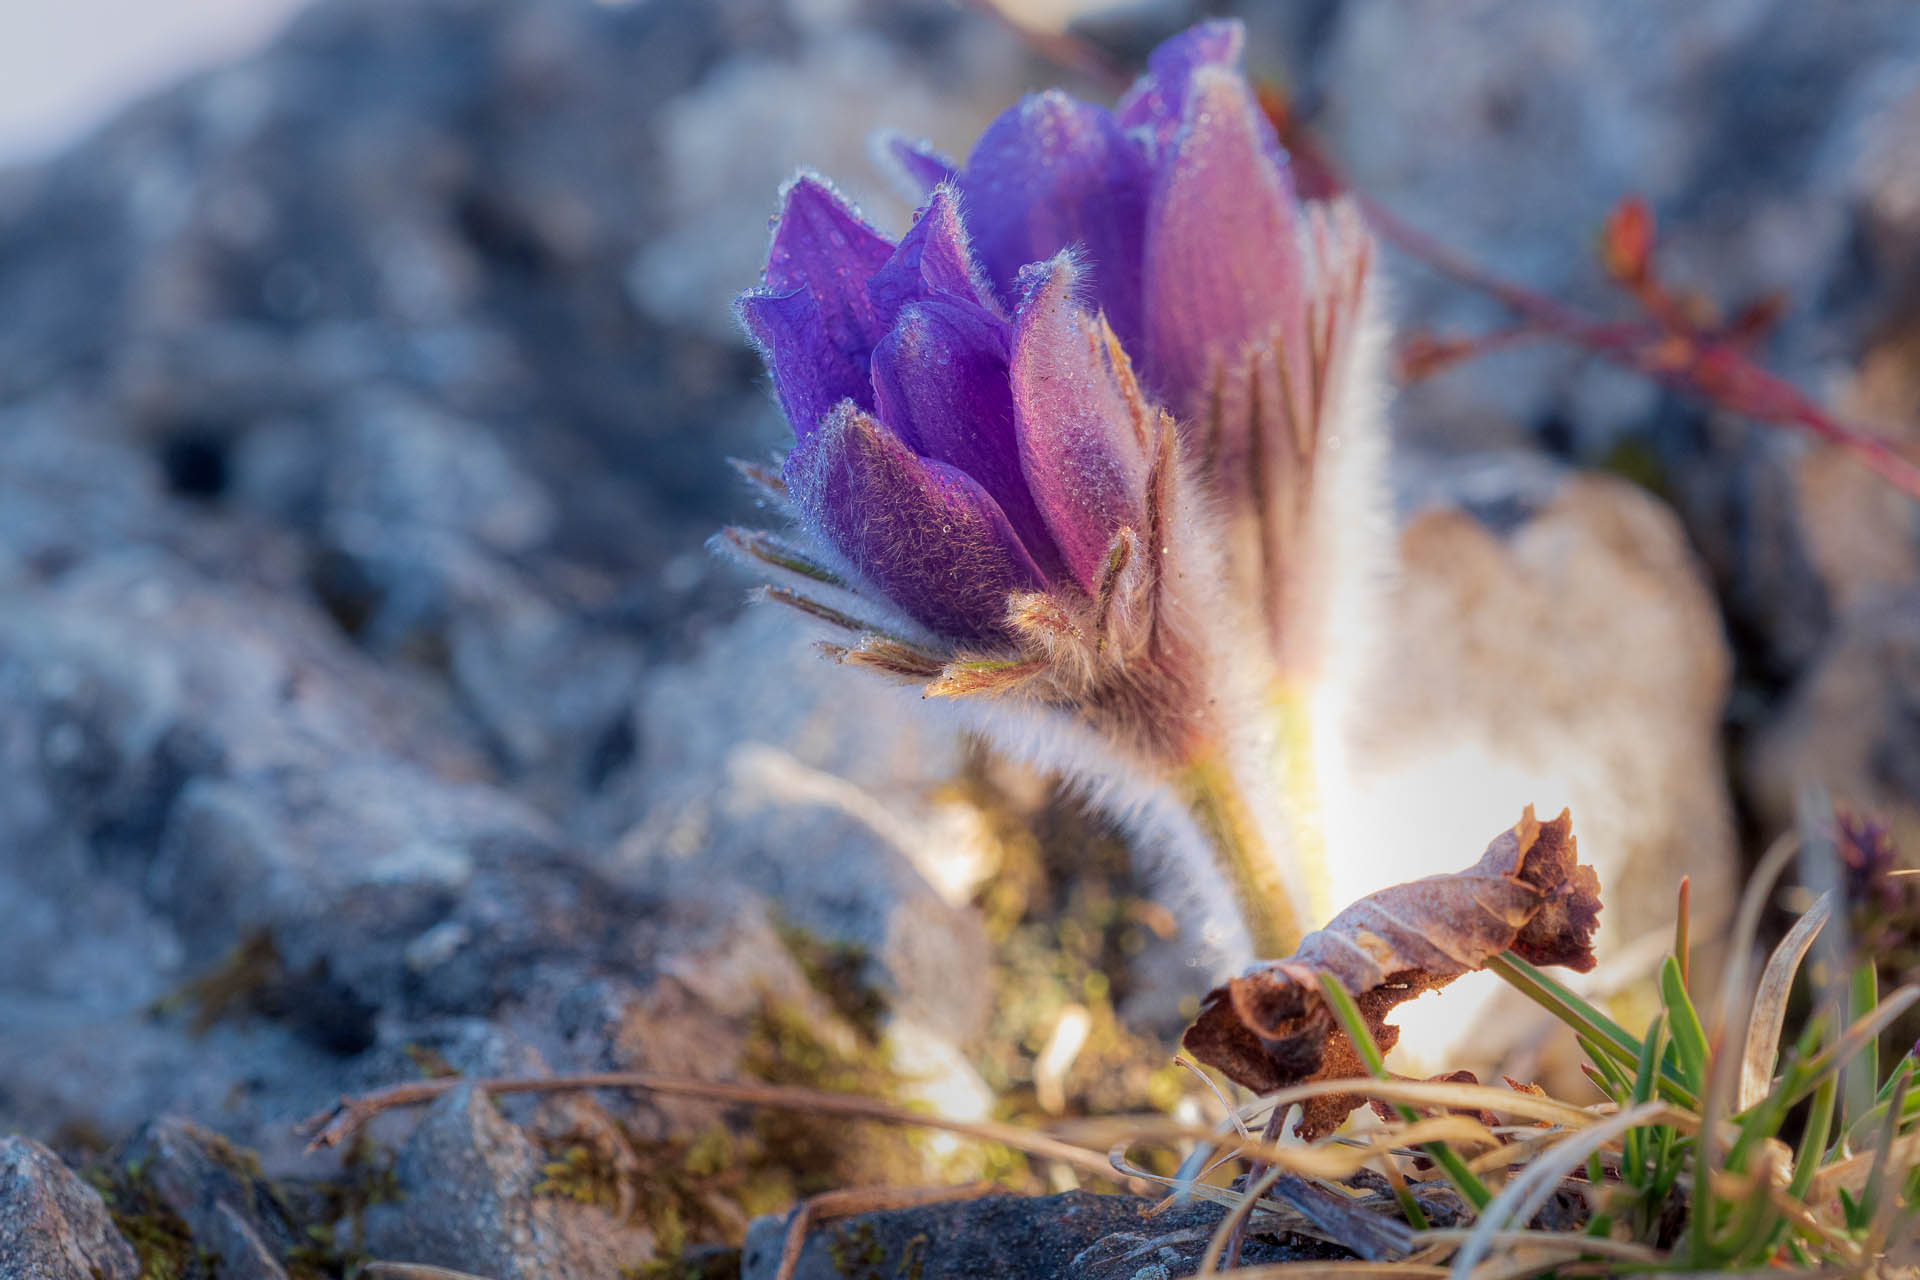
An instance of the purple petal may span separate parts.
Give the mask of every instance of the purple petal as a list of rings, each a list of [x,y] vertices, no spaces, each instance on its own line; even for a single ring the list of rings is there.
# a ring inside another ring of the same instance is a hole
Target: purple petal
[[[873,138],[872,150],[876,161],[901,190],[902,194],[916,206],[924,202],[940,183],[954,180],[959,168],[928,142],[887,130]]]
[[[736,300],[736,312],[759,349],[770,372],[778,400],[798,440],[805,441],[832,408],[848,398],[872,408],[871,386],[864,352],[845,350],[831,335],[814,297],[803,289],[784,294],[749,292]]]
[[[1148,410],[1106,326],[1075,304],[1076,267],[1070,255],[1063,253],[1049,263],[1028,268],[1026,296],[1018,312],[1011,373],[1022,466],[1029,488],[1073,577],[1090,593],[1097,589],[1112,538],[1122,528],[1142,521],[1147,468],[1146,435]]]
[[[972,305],[931,299],[909,306],[875,352],[872,371],[879,416],[917,455],[951,465],[972,478],[997,502],[1037,564],[1052,578],[1061,568],[1060,556],[1023,476],[1009,371],[1009,331],[1006,323]]]
[[[957,194],[952,187],[943,185],[935,190],[927,207],[922,211],[886,264],[866,283],[876,320],[890,329],[902,307],[917,299],[943,296],[992,309],[996,304],[975,267],[957,205]]]
[[[1145,364],[1147,382],[1177,413],[1194,414],[1208,391],[1211,364],[1236,358],[1247,343],[1280,341],[1295,355],[1304,355],[1304,269],[1296,229],[1298,211],[1287,172],[1271,158],[1271,133],[1242,77],[1218,67],[1202,67],[1194,73],[1184,122],[1157,183],[1149,219],[1145,274],[1146,321]]]
[[[862,220],[857,212],[822,178],[804,173],[789,183],[783,194],[783,207],[775,222],[765,279],[766,289],[777,294],[803,288],[852,308],[865,302],[864,281],[892,255],[894,245]]]
[[[1066,247],[1080,246],[1095,296],[1124,341],[1140,336],[1140,266],[1151,171],[1141,150],[1106,109],[1082,103],[1056,90],[1028,97],[995,119],[975,146],[962,179],[968,225],[986,275],[1002,298],[1012,300],[1021,267],[1049,259]]]
[[[843,404],[789,454],[783,470],[790,495],[804,522],[842,554],[887,600],[935,633],[960,642],[1004,642],[1004,621],[1009,593],[1042,589],[1045,581],[995,501],[969,477],[944,464],[921,459],[872,416]]]
[[[870,410],[872,405],[866,360],[884,330],[865,285],[894,252],[892,244],[872,229],[820,179],[804,175],[788,185],[776,224],[762,289],[746,293],[735,303],[738,315],[764,354],[783,408],[798,437],[804,439],[830,408],[849,397]]]
[[[1235,19],[1203,22],[1163,42],[1149,57],[1148,70],[1121,101],[1116,112],[1120,123],[1128,129],[1145,128],[1153,135],[1157,153],[1164,153],[1184,119],[1192,76],[1201,67],[1212,66],[1238,69],[1247,37],[1242,23]]]

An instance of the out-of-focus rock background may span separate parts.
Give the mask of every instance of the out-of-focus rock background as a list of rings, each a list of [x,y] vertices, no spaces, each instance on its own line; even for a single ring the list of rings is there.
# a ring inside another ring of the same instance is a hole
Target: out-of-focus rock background
[[[777,184],[801,163],[832,174],[888,227],[908,216],[866,161],[867,132],[889,124],[959,152],[999,107],[1050,82],[1097,94],[979,14],[930,0],[318,0],[261,51],[150,95],[46,159],[0,172],[0,1131],[0,1267],[130,1276],[124,1243],[224,1275],[341,1274],[366,1255],[432,1262],[494,1276],[603,1276],[742,1234],[748,1216],[834,1184],[1007,1172],[1007,1155],[696,1104],[600,1095],[501,1108],[466,1090],[380,1126],[348,1159],[302,1157],[291,1124],[343,1092],[432,1073],[624,1068],[866,1090],[982,1116],[1172,1103],[1155,1025],[1121,1025],[1130,999],[1203,984],[1104,836],[1041,785],[978,755],[894,690],[817,661],[792,619],[743,610],[744,581],[702,549],[715,526],[754,514],[724,457],[767,455],[784,432],[726,307],[756,273]],[[1661,926],[1679,869],[1724,905],[1739,859],[1784,826],[1809,780],[1882,815],[1920,849],[1920,508],[1842,454],[1674,400],[1571,351],[1539,347],[1464,366],[1409,391],[1396,408],[1406,571],[1395,602],[1396,657],[1369,713],[1344,821],[1424,871],[1464,864],[1527,802],[1573,805],[1584,851],[1609,874],[1609,943]],[[1824,7],[1783,0],[1316,4],[1249,7],[1254,70],[1286,79],[1359,184],[1415,222],[1501,271],[1588,306],[1615,306],[1588,250],[1603,213],[1628,191],[1651,199],[1673,276],[1731,301],[1778,289],[1791,304],[1767,358],[1842,411],[1899,439],[1920,439],[1920,11],[1901,0]],[[1390,258],[1401,323],[1446,332],[1498,323],[1490,304]],[[1129,60],[1200,11],[1167,3],[1085,16],[1088,34]],[[1035,1059],[1089,1026],[1084,1049],[1050,1077]]]

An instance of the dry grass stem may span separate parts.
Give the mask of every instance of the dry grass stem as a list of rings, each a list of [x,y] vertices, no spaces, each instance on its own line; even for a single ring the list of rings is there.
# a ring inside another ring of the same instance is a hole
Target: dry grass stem
[[[1588,1155],[1625,1134],[1631,1128],[1659,1123],[1670,1108],[1661,1103],[1651,1102],[1620,1113],[1566,1139],[1538,1157],[1503,1189],[1480,1217],[1452,1263],[1452,1275],[1463,1280],[1489,1253],[1496,1235],[1509,1221],[1529,1222],[1558,1187],[1562,1179],[1584,1166]]]
[[[871,1120],[882,1123],[933,1128],[1011,1147],[1033,1157],[1055,1161],[1112,1181],[1115,1172],[1104,1155],[1018,1126],[991,1122],[971,1122],[922,1113],[872,1098],[795,1087],[711,1081],[638,1072],[611,1072],[528,1078],[448,1078],[407,1082],[361,1095],[342,1097],[334,1107],[309,1119],[300,1128],[310,1136],[308,1152],[339,1144],[378,1114],[399,1107],[423,1104],[464,1085],[472,1085],[492,1095],[548,1093],[597,1089],[628,1090]]]
[[[1751,1025],[1746,1039],[1736,1109],[1743,1110],[1758,1103],[1770,1090],[1792,984],[1809,949],[1832,913],[1836,896],[1830,891],[1822,895],[1775,948],[1765,968],[1754,1001]]]

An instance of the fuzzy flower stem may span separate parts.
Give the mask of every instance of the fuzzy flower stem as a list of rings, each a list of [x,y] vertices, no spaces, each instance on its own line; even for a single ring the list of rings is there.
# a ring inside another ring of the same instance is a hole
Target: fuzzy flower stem
[[[1279,872],[1279,863],[1260,832],[1243,791],[1224,761],[1213,755],[1189,764],[1176,779],[1177,788],[1194,818],[1215,852],[1217,864],[1226,872],[1257,957],[1270,958],[1292,955],[1304,934],[1299,906]]]

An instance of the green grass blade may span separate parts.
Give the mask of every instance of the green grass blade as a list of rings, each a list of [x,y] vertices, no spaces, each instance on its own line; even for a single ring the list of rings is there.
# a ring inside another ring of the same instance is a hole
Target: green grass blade
[[[1323,995],[1371,1074],[1378,1079],[1389,1079],[1390,1074],[1363,1017],[1349,994],[1333,976],[1323,973],[1319,976]],[[1493,1200],[1493,1194],[1446,1143],[1424,1143],[1422,1149],[1446,1175],[1463,1197],[1479,1212]],[[1407,1123],[1418,1122],[1419,1115],[1412,1107],[1396,1104],[1395,1109]]]
[[[1851,1133],[1854,1125],[1872,1110],[1880,1082],[1877,1037],[1867,1039],[1852,1061],[1844,1067],[1842,1077],[1843,1131]],[[1878,1003],[1878,976],[1873,962],[1869,960],[1856,966],[1850,976],[1848,991],[1848,1022],[1856,1022],[1872,1013]]]
[[[1663,1053],[1666,1018],[1664,1014],[1656,1017],[1643,1039],[1642,1050],[1626,1105],[1637,1106],[1651,1100],[1655,1091],[1661,1057]],[[1653,1179],[1656,1171],[1651,1165],[1652,1152],[1648,1144],[1652,1136],[1647,1130],[1636,1127],[1623,1136],[1623,1173],[1635,1187],[1645,1188]]]
[[[1681,1073],[1687,1087],[1697,1092],[1704,1091],[1710,1050],[1703,1026],[1687,990],[1677,960],[1669,955],[1661,966],[1659,977],[1660,993],[1670,1026]]]
[[[1580,1071],[1602,1096],[1612,1099],[1616,1096],[1615,1092],[1607,1077],[1593,1066],[1591,1061],[1580,1063]],[[1593,1053],[1588,1053],[1589,1058],[1594,1057]]]
[[[1890,1219],[1892,1206],[1885,1203],[1891,1193],[1888,1186],[1892,1151],[1898,1130],[1898,1121],[1912,1077],[1910,1070],[1902,1070],[1897,1076],[1892,1100],[1875,1146],[1875,1158],[1862,1197],[1863,1211],[1870,1222],[1877,1218],[1884,1220]],[[1904,1178],[1904,1169],[1897,1176]]]
[[[1683,1168],[1683,1156],[1690,1146],[1688,1142],[1679,1138],[1675,1129],[1667,1124],[1655,1127],[1656,1145],[1654,1156],[1655,1174],[1652,1183],[1650,1198],[1657,1204],[1664,1204],[1666,1197],[1676,1183]]]
[[[1631,1096],[1633,1087],[1631,1078],[1626,1075],[1621,1065],[1597,1042],[1583,1035],[1578,1035],[1577,1042],[1586,1055],[1593,1071],[1590,1077],[1598,1076],[1596,1082],[1610,1099],[1625,1106]]]
[[[1876,1103],[1887,1103],[1895,1091],[1901,1071],[1916,1060],[1912,1052],[1907,1052],[1893,1066],[1887,1079],[1881,1086],[1876,1098]],[[1908,1111],[1914,1110],[1913,1100],[1916,1096],[1909,1091]]]
[[[1777,1233],[1782,1221],[1771,1209],[1768,1180],[1759,1177],[1746,1197],[1736,1207],[1723,1239],[1713,1242],[1710,1252],[1718,1265],[1738,1264],[1739,1260],[1758,1253],[1762,1255],[1754,1261],[1764,1261],[1764,1253]]]
[[[1879,1033],[1920,1000],[1920,985],[1909,984],[1891,993],[1865,1016],[1857,1020],[1835,1041],[1808,1062],[1804,1069],[1789,1074],[1792,1078],[1782,1080],[1775,1092],[1782,1095],[1787,1107],[1813,1091],[1823,1080],[1850,1064],[1868,1046],[1872,1045]]]
[[[1920,1064],[1910,1052],[1904,1056],[1893,1066],[1892,1073],[1881,1087],[1874,1106],[1851,1124],[1845,1136],[1850,1146],[1857,1149],[1878,1134],[1892,1108],[1892,1099],[1903,1072],[1920,1070]],[[1897,1127],[1903,1129],[1920,1113],[1920,1092],[1909,1089],[1905,1094]]]
[[[1394,1182],[1394,1189],[1398,1203],[1409,1226],[1416,1231],[1430,1230],[1431,1222],[1403,1179]]]
[[[1621,1060],[1631,1064],[1638,1060],[1639,1041],[1599,1010],[1529,962],[1509,950],[1492,958],[1485,967],[1495,973],[1568,1025],[1611,1048]]]
[[[1794,1171],[1787,1193],[1795,1200],[1803,1201],[1823,1160],[1832,1124],[1837,1088],[1835,1079],[1829,1076],[1816,1090],[1797,1151]]]
[[[1613,1216],[1602,1208],[1610,1203],[1605,1178],[1605,1167],[1597,1151],[1587,1158],[1587,1181],[1593,1189],[1590,1198],[1593,1211],[1585,1231],[1590,1236],[1603,1239],[1610,1237],[1613,1220]]]
[[[1486,967],[1602,1050],[1602,1055],[1629,1069],[1637,1066],[1642,1044],[1598,1009],[1513,952],[1505,952],[1489,961]],[[1700,1105],[1697,1092],[1686,1085],[1675,1072],[1662,1069],[1659,1088],[1662,1098],[1696,1111]]]

